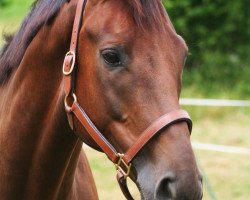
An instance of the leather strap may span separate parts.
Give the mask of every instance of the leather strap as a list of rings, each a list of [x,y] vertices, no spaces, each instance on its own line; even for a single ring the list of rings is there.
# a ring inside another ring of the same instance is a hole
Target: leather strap
[[[77,46],[78,42],[78,36],[80,31],[82,20],[83,12],[85,8],[86,2],[86,0],[79,0],[77,5],[73,28],[71,39],[70,47],[70,51],[66,54],[63,66],[64,82],[64,87],[65,93],[67,97],[71,94],[73,89],[74,89],[72,82],[72,74],[74,70],[76,63]]]
[[[87,132],[92,138],[96,143],[103,151],[109,158],[113,163],[115,163],[117,162],[119,157],[117,156],[118,152],[115,149],[106,139],[99,131],[82,108],[77,102],[74,102],[72,107],[72,111],[84,127]]]
[[[168,113],[159,118],[148,127],[141,135],[134,145],[132,145],[123,157],[124,162],[128,165],[143,147],[157,134],[165,128],[169,127],[173,124],[180,122],[186,122],[188,126],[190,132],[191,134],[192,128],[192,122],[187,112],[183,110],[175,110],[173,111]],[[125,197],[129,200],[133,200],[133,198],[129,190],[127,185],[127,181],[125,176],[121,169],[117,169],[117,180],[122,191]]]
[[[169,127],[169,126],[178,122],[186,122],[188,125],[190,133],[192,129],[192,122],[187,112],[183,110],[175,110],[168,113],[159,118],[154,122],[145,130],[134,144],[129,149],[123,156],[123,160],[128,166],[133,159],[138,153],[152,138],[154,136],[158,133],[163,129]],[[113,163],[117,163],[120,157],[119,157],[118,153],[115,149],[97,128],[93,123],[84,110],[77,102],[74,102],[72,106],[71,110],[83,126],[87,132],[96,143],[103,151],[109,158]]]
[[[131,148],[124,154],[119,154],[116,150],[112,145],[103,135],[96,127],[90,119],[82,107],[78,104],[76,95],[74,93],[76,72],[75,68],[77,67],[76,62],[77,46],[80,29],[82,22],[82,18],[86,3],[87,0],[79,0],[77,6],[75,18],[73,28],[71,42],[70,47],[70,51],[66,54],[63,66],[64,81],[65,101],[65,110],[66,110],[70,127],[74,130],[74,124],[73,115],[77,118],[83,126],[87,132],[96,143],[116,166],[117,170],[117,179],[123,193],[128,200],[133,200],[133,198],[129,191],[127,186],[127,182],[126,178],[130,176],[131,163],[133,159],[144,146],[157,134],[165,128],[175,123],[181,122],[185,121],[188,125],[190,133],[192,129],[192,122],[187,112],[183,110],[175,110],[162,116],[154,122],[143,132],[139,138]],[[85,136],[79,135],[77,136],[81,139]]]
[[[129,149],[124,156],[124,160],[126,163],[130,163],[135,156],[140,151],[142,147],[144,147],[151,138],[162,130],[162,129],[167,127],[175,123],[184,121],[187,122],[189,128],[190,134],[192,130],[192,122],[187,112],[179,109],[180,110],[174,110],[166,114],[159,118],[148,127],[141,135],[134,145],[131,147]]]
[[[79,0],[77,6],[76,11],[73,28],[72,33],[70,46],[70,50],[66,55],[64,61],[63,67],[64,81],[65,101],[65,106],[67,114],[69,124],[72,130],[74,130],[74,123],[72,114],[70,108],[70,106],[68,106],[68,101],[72,102],[71,98],[74,91],[75,77],[75,72],[76,58],[78,39],[78,34],[79,34],[82,21],[82,17],[84,9],[86,4],[86,0]]]
[[[133,200],[133,198],[128,188],[127,184],[127,180],[128,179],[124,178],[123,172],[122,174],[118,169],[116,177],[122,192],[123,192],[123,193],[127,200]]]

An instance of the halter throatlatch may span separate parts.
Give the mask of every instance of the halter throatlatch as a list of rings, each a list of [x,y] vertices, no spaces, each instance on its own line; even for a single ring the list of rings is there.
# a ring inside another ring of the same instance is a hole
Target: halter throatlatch
[[[127,177],[130,177],[131,168],[133,159],[138,153],[151,139],[155,135],[164,129],[173,124],[179,122],[186,122],[188,126],[190,133],[192,129],[192,122],[187,112],[183,110],[174,110],[164,115],[159,118],[148,127],[141,135],[138,139],[135,144],[130,147],[127,152],[123,153],[118,153],[113,146],[96,127],[86,113],[82,107],[78,103],[76,94],[74,92],[75,77],[76,75],[75,70],[77,67],[76,63],[77,59],[77,50],[78,36],[79,32],[82,22],[81,22],[86,3],[86,0],[79,0],[78,2],[73,28],[71,42],[69,52],[65,56],[63,67],[65,99],[64,102],[69,124],[72,130],[74,130],[74,123],[73,116],[75,116],[83,126],[87,132],[96,143],[103,151],[108,157],[115,165],[117,172],[117,179],[123,193],[128,200],[134,200],[130,193],[127,186]],[[79,138],[83,138],[84,136],[78,135]]]

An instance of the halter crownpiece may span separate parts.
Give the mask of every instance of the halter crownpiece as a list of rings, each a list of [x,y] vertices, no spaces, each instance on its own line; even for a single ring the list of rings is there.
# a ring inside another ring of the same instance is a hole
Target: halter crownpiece
[[[183,110],[174,110],[162,116],[155,121],[145,130],[134,144],[129,148],[127,152],[123,153],[118,153],[113,146],[96,127],[86,113],[82,107],[78,103],[76,94],[74,92],[75,86],[74,88],[76,74],[75,71],[76,67],[78,37],[80,29],[82,22],[81,22],[85,7],[86,3],[86,0],[79,0],[77,6],[76,12],[71,39],[70,50],[65,56],[63,67],[64,81],[65,102],[64,102],[69,124],[72,130],[74,130],[74,123],[73,116],[75,116],[83,126],[87,132],[96,143],[116,166],[117,174],[117,179],[123,193],[128,200],[134,200],[128,189],[126,180],[130,175],[132,163],[131,163],[133,159],[144,146],[157,134],[164,129],[178,122],[186,122],[191,134],[192,128],[192,122],[187,112]],[[82,136],[78,135],[79,138],[83,138]]]

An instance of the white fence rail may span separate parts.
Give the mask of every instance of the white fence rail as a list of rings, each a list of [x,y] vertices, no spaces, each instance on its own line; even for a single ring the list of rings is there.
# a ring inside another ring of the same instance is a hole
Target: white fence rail
[[[228,100],[208,99],[195,99],[184,98],[180,99],[180,105],[202,106],[216,106],[221,107],[219,106],[238,107],[250,107],[250,101],[246,100]],[[192,142],[192,145],[194,149],[209,151],[221,152],[228,153],[246,155],[250,155],[250,149],[248,148],[237,147],[221,145],[205,143],[196,142]],[[88,146],[83,144],[83,148],[88,148]]]
[[[229,100],[207,99],[195,99],[183,98],[181,99],[180,100],[180,104],[183,105],[201,106],[217,106],[240,107],[250,107],[250,101],[246,100]]]
[[[245,155],[250,155],[250,149],[248,148],[237,147],[221,145],[209,144],[197,142],[192,142],[192,145],[194,149],[209,151],[221,152],[226,153],[238,154]]]
[[[250,101],[246,100],[232,100],[204,99],[197,99],[184,98],[180,99],[180,105],[200,106],[209,106],[228,107],[250,107]],[[192,142],[193,149],[194,148],[200,150],[212,151],[219,152],[230,153],[235,154],[250,155],[250,149],[248,148],[237,147],[221,145],[196,142]]]

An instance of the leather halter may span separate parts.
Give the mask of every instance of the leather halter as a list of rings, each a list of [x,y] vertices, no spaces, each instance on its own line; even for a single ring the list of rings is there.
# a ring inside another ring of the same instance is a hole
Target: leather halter
[[[128,190],[126,178],[130,176],[131,167],[131,163],[133,159],[144,146],[149,142],[152,137],[158,133],[163,129],[175,123],[180,122],[186,122],[188,126],[190,133],[192,129],[192,122],[187,112],[183,110],[175,110],[160,117],[147,128],[141,135],[135,143],[129,149],[126,153],[118,153],[111,143],[110,143],[96,127],[88,116],[84,110],[77,101],[77,98],[74,92],[74,84],[76,73],[76,60],[78,37],[80,29],[82,22],[82,18],[86,3],[87,0],[79,0],[76,11],[72,34],[70,47],[70,51],[66,54],[63,66],[64,81],[65,101],[65,109],[67,113],[69,125],[74,131],[73,116],[77,118],[91,137],[102,150],[115,165],[117,170],[117,179],[123,193],[128,200],[133,200],[133,198]],[[83,136],[78,135],[79,138],[83,138]]]

